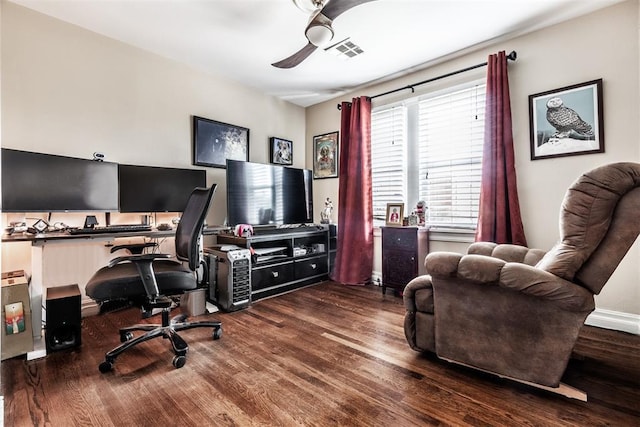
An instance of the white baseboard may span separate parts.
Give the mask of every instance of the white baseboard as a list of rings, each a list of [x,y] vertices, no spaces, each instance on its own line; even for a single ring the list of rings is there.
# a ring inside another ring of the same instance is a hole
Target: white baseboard
[[[586,325],[625,332],[637,335],[640,335],[640,315],[626,313],[602,309],[597,309],[588,316],[585,322]]]
[[[371,276],[371,280],[374,285],[381,286],[382,284],[382,276],[381,272],[373,271]]]
[[[46,357],[47,353],[46,354],[45,331],[43,330],[39,338],[34,338],[34,346],[33,350],[27,353],[27,359],[28,361]]]

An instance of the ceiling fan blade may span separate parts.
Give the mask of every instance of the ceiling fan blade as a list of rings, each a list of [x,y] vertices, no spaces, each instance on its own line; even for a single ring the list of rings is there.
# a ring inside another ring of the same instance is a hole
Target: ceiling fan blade
[[[367,3],[376,0],[331,0],[321,11],[322,14],[328,18],[333,21],[340,15],[350,9],[361,4]]]
[[[273,66],[279,68],[292,68],[298,65],[318,48],[310,42],[308,44],[297,52],[287,58],[277,62],[270,64]]]
[[[309,39],[307,32],[311,27],[318,26],[323,26],[331,32],[331,38],[333,34],[331,26],[332,21],[340,15],[350,9],[359,5],[376,0],[330,0],[320,11],[316,11],[310,20],[305,33]],[[310,42],[297,52],[287,58],[270,65],[279,68],[292,68],[298,65],[317,49],[317,46]]]

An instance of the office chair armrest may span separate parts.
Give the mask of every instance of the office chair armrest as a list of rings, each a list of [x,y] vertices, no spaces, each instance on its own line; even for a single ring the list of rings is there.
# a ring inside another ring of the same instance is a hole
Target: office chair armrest
[[[110,249],[110,253],[113,253],[119,250],[126,249],[130,251],[133,255],[142,254],[145,248],[153,247],[157,247],[159,244],[152,242],[146,242],[144,243],[135,243],[118,245],[114,246]]]
[[[173,255],[157,253],[152,254],[146,254],[117,257],[113,259],[109,262],[108,267],[110,268],[114,266],[123,262],[144,263],[146,262],[149,263],[153,262],[156,259],[164,259],[171,258]]]

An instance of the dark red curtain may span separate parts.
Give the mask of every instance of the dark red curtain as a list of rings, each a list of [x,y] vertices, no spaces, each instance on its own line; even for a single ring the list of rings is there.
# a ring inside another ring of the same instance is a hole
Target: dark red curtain
[[[526,240],[522,223],[517,191],[511,114],[507,65],[507,60],[504,50],[497,54],[489,55],[488,66],[485,118],[485,136],[483,153],[482,176],[478,223],[475,240],[526,245]]]
[[[341,137],[339,155],[339,184],[337,246],[335,267],[332,279],[343,284],[356,285],[370,282],[373,268],[373,218],[371,164],[371,101],[368,97],[353,98],[351,103],[345,102],[341,103]]]

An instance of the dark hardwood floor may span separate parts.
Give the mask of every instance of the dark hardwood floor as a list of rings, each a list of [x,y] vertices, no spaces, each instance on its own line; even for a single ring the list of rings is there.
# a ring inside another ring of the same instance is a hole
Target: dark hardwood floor
[[[459,366],[410,350],[403,334],[404,309],[401,298],[382,294],[379,287],[347,287],[328,282],[255,303],[244,311],[209,315],[222,320],[224,332],[221,340],[213,341],[209,330],[197,329],[182,333],[190,345],[187,364],[179,370],[171,366],[172,354],[165,340],[152,340],[118,357],[113,371],[103,375],[97,370],[105,352],[120,343],[117,328],[139,322],[139,311],[131,309],[83,319],[81,348],[53,353],[42,359],[29,361],[19,357],[1,362],[6,426],[148,426],[155,425],[190,426],[407,426],[423,425],[484,426],[640,426],[640,336],[585,326],[565,376],[565,383],[588,392],[589,402],[576,401]]]

